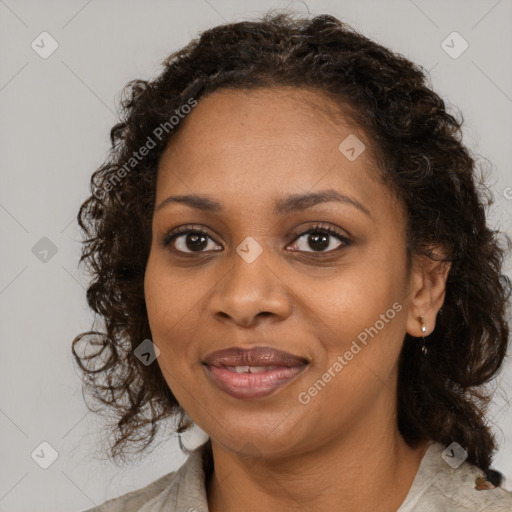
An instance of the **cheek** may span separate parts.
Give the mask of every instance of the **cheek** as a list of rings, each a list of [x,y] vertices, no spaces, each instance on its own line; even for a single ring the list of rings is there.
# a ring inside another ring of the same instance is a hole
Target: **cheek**
[[[405,290],[401,276],[390,273],[390,266],[380,273],[379,266],[362,261],[357,265],[352,266],[332,275],[330,279],[326,279],[321,287],[317,286],[311,287],[307,294],[309,307],[314,311],[316,316],[330,326],[333,332],[344,338],[348,336],[355,336],[364,329],[373,325],[380,319],[381,315],[385,315],[386,319],[395,317],[397,307],[392,307],[396,301],[402,305]]]
[[[309,399],[319,407],[318,414],[325,419],[329,417],[334,422],[354,422],[371,408],[379,396],[393,388],[396,366],[405,330],[404,306],[400,300],[400,294],[393,281],[373,283],[375,276],[371,274],[351,272],[346,278],[332,281],[323,299],[316,295],[311,296],[309,304],[315,308],[316,324],[322,334],[319,338],[323,350],[319,349],[315,363],[301,390],[303,399]],[[390,393],[389,400],[394,398]]]
[[[197,277],[189,279],[184,279],[169,270],[161,258],[150,256],[146,269],[144,287],[147,312],[154,343],[164,352],[178,352],[187,344],[178,342],[187,339],[184,335],[188,327],[194,324],[196,328],[195,315],[195,307],[207,288],[197,285]],[[193,336],[193,330],[190,335]]]
[[[180,404],[188,404],[188,400],[194,380],[190,377],[191,367],[190,362],[194,361],[193,348],[195,344],[193,339],[197,334],[197,321],[193,318],[195,305],[199,299],[198,294],[198,286],[172,275],[163,260],[150,255],[147,265],[144,284],[147,313],[153,342],[160,351],[157,362],[170,389]]]
[[[146,268],[144,286],[146,305],[149,318],[158,326],[165,324],[168,328],[179,320],[188,316],[193,311],[194,306],[207,291],[206,276],[199,271],[192,271],[188,269],[183,272],[171,267],[164,252],[158,249],[151,251]]]
[[[349,387],[356,389],[374,374],[384,381],[388,378],[394,367],[399,354],[405,332],[407,288],[406,259],[391,246],[382,244],[379,250],[366,251],[344,268],[340,268],[330,279],[324,279],[322,287],[314,286],[308,294],[308,309],[322,334],[320,338],[326,357],[320,359],[315,376],[338,361],[337,369],[343,368],[344,377],[338,380],[339,385],[348,384],[347,379],[352,383]],[[334,368],[333,373],[339,374]]]

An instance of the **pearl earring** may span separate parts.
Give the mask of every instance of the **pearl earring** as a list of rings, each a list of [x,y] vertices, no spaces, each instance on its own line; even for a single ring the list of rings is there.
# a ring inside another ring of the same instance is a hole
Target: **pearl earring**
[[[424,335],[426,333],[427,327],[426,329],[426,324],[422,316],[419,316],[418,319],[421,324],[421,331]],[[426,355],[428,352],[426,345],[426,341],[424,336],[422,336],[422,344],[421,349],[423,354]]]

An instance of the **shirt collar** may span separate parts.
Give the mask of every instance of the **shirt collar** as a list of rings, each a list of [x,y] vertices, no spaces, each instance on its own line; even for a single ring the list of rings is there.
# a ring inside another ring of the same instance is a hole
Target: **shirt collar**
[[[213,462],[210,439],[208,441],[191,452],[187,460],[175,474],[169,486],[144,505],[139,512],[161,512],[171,510],[178,512],[208,512],[208,505],[205,481]]]

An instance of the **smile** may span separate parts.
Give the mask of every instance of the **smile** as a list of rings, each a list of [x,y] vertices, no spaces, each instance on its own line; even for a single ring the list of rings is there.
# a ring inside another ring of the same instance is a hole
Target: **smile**
[[[265,397],[289,383],[299,376],[308,367],[308,360],[300,357],[268,347],[255,347],[248,350],[237,347],[233,347],[224,350],[215,352],[206,357],[203,363],[210,379],[220,390],[235,398],[244,399],[252,399]]]

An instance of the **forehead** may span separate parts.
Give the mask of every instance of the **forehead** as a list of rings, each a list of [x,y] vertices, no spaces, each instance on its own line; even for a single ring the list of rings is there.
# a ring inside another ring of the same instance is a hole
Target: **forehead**
[[[373,201],[377,192],[390,200],[390,191],[384,187],[374,164],[371,140],[349,115],[344,115],[342,106],[336,104],[327,96],[313,90],[283,87],[272,89],[240,90],[220,90],[200,99],[197,105],[181,123],[177,132],[171,140],[160,161],[157,186],[157,201],[170,192],[187,193],[198,191],[222,197],[240,198],[242,193],[251,193],[254,198],[275,198],[278,191],[286,190],[292,193],[301,193],[319,188],[335,187],[344,193],[355,195],[363,201]]]
[[[194,109],[181,124],[177,133],[171,141],[168,148],[170,152],[181,149],[181,139],[187,139],[187,145],[195,142],[189,139],[204,135],[209,140],[215,140],[215,147],[207,149],[221,151],[229,147],[233,147],[234,143],[249,144],[255,147],[261,142],[267,146],[294,145],[305,145],[312,151],[321,146],[325,146],[352,133],[358,133],[360,138],[371,144],[361,128],[350,117],[350,107],[338,104],[327,95],[314,89],[305,89],[284,87],[247,89],[221,89],[201,98]],[[326,138],[327,132],[333,136]]]

